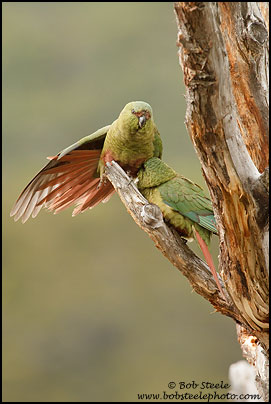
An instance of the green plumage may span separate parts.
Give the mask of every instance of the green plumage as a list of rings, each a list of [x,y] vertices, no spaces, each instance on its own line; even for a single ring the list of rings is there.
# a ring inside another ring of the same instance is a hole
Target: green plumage
[[[121,112],[118,119],[113,122],[107,133],[104,144],[99,166],[100,173],[103,173],[104,167],[104,162],[108,154],[126,170],[131,172],[132,174],[136,174],[139,168],[144,162],[152,157],[161,157],[162,153],[162,144],[159,133],[154,123],[152,109],[150,105],[141,101],[128,103]],[[147,117],[144,121],[144,125],[139,126],[139,121],[140,117]]]
[[[107,162],[115,161],[131,175],[135,177],[142,164],[147,160],[153,157],[161,158],[162,152],[162,142],[158,131],[154,123],[152,109],[150,105],[142,101],[128,102],[114,122],[81,139],[54,156],[48,158],[50,162],[38,172],[21,193],[10,213],[16,221],[21,218],[23,223],[27,221],[30,216],[36,217],[41,208],[44,207],[56,213],[73,205],[77,206],[72,213],[75,215],[95,206],[101,202],[107,202],[114,192],[112,184],[104,178],[104,169]]]
[[[142,101],[135,101],[129,103],[124,107],[119,116],[113,123],[98,130],[92,134],[81,139],[61,152],[58,158],[59,159],[73,150],[87,150],[102,149],[97,174],[97,176],[103,176],[105,161],[108,155],[125,169],[135,174],[143,162],[153,157],[161,158],[163,149],[160,135],[153,119],[153,114],[151,106],[147,103]],[[143,115],[148,117],[141,128],[139,125],[139,117]]]
[[[178,174],[166,164],[157,158],[151,158],[143,165],[138,174],[138,187],[140,191],[146,198],[149,202],[158,205],[162,212],[165,219],[184,237],[188,239],[194,238],[194,227],[208,246],[211,235],[213,233],[217,234],[211,202],[209,198],[205,195],[202,188],[188,179]]]

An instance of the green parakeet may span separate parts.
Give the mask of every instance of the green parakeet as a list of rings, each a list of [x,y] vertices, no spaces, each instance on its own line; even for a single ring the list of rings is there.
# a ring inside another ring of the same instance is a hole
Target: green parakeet
[[[23,223],[31,216],[35,218],[43,206],[56,213],[74,204],[77,205],[73,212],[73,216],[95,206],[101,202],[106,202],[114,192],[112,184],[104,179],[104,168],[106,163],[114,160],[134,177],[143,162],[154,156],[160,158],[162,153],[162,144],[160,136],[153,119],[153,113],[150,105],[141,101],[129,102],[121,112],[118,118],[113,123],[98,130],[94,133],[81,139],[53,157],[47,157],[50,161],[30,182],[22,192],[10,213],[16,221],[21,218]]]
[[[153,157],[144,163],[137,176],[137,184],[138,188],[143,195],[149,202],[157,205],[161,210],[164,218],[181,236],[189,241],[196,239],[201,249],[210,268],[217,285],[223,297],[225,298],[224,294],[217,276],[216,270],[210,253],[208,247],[212,233],[217,234],[216,224],[210,199],[205,195],[202,188],[188,179],[178,174],[164,162],[157,158]]]

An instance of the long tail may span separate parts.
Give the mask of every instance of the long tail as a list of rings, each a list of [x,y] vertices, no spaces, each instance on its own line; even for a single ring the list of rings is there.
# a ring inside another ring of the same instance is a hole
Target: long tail
[[[213,261],[212,257],[210,253],[206,244],[197,231],[194,229],[195,234],[199,245],[202,251],[208,265],[211,271],[219,290],[224,299],[226,300],[226,298],[223,291],[217,275],[217,274]]]

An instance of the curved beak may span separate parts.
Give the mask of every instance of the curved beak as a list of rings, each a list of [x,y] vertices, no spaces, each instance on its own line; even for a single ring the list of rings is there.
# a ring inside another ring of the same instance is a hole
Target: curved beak
[[[139,122],[139,127],[142,128],[145,124],[147,120],[146,116],[144,115],[146,114],[142,115],[141,115],[138,120]]]

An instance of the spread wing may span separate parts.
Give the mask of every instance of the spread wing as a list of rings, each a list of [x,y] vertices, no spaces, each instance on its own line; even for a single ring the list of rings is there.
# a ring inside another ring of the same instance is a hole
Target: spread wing
[[[99,161],[105,138],[110,124],[94,133],[81,139],[55,156],[48,158],[50,161],[30,182],[22,192],[18,198],[10,214],[17,222],[21,217],[23,224],[31,216],[35,218],[43,206],[56,213],[74,204],[77,205],[72,215],[75,215],[95,206],[101,202],[106,202],[114,192],[114,189],[110,182],[100,183],[100,179],[97,171]]]
[[[159,189],[163,202],[172,208],[201,226],[216,234],[217,232],[215,220],[210,199],[205,195],[203,189],[199,186],[186,178],[179,176],[171,180],[160,186]]]

